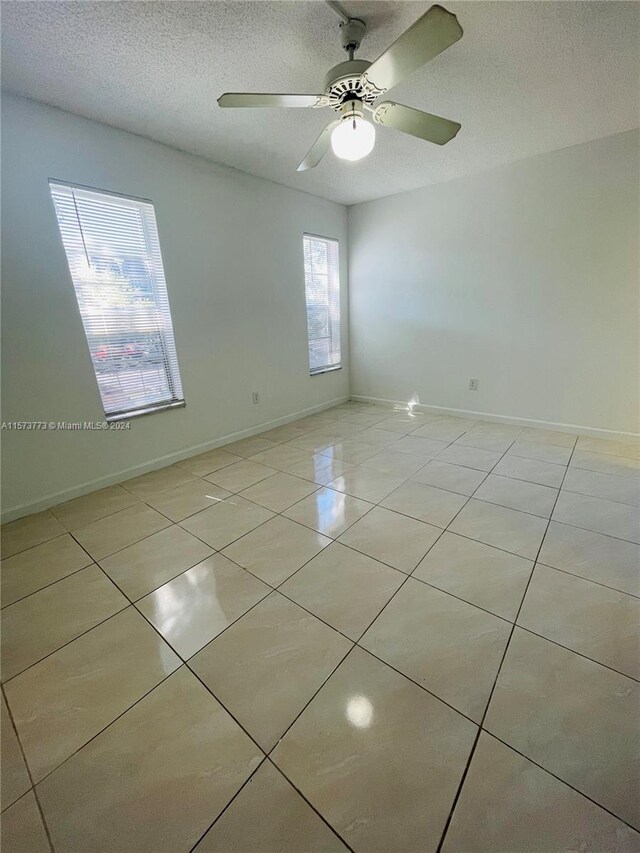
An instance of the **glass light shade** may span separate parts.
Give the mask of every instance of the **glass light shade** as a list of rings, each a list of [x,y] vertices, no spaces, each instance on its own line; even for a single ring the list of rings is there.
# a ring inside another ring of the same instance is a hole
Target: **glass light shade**
[[[359,117],[351,118],[342,121],[333,131],[331,135],[331,146],[334,153],[339,158],[350,161],[357,161],[368,155],[373,149],[375,142],[375,127],[369,122]]]

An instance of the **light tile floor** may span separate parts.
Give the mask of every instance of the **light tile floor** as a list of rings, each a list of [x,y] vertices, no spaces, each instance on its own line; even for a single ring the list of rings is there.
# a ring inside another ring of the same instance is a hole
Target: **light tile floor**
[[[557,851],[640,851],[639,713],[640,709],[640,442],[608,440],[350,402],[7,524],[2,528],[2,853],[125,851],[129,853],[306,853],[310,851],[553,853]]]

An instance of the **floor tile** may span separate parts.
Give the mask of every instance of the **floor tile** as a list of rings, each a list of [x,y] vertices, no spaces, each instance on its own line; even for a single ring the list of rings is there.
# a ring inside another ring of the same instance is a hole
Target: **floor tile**
[[[363,467],[369,468],[386,473],[408,477],[420,470],[424,465],[426,461],[410,453],[400,452],[388,447],[362,463]]]
[[[501,454],[472,447],[455,444],[448,447],[438,455],[438,461],[447,462],[470,468],[487,472],[491,471],[500,459]]]
[[[457,445],[468,446],[501,454],[506,452],[513,443],[514,437],[506,437],[501,435],[489,433],[483,430],[470,430],[459,437],[455,443]]]
[[[327,432],[331,432],[332,435],[338,438],[348,438],[362,431],[363,425],[358,424],[341,419],[327,426]]]
[[[185,520],[181,524],[185,529],[218,551],[273,517],[273,513],[266,509],[248,501],[239,496],[234,496]]]
[[[595,452],[617,456],[626,457],[631,459],[640,460],[640,441],[636,440],[616,440],[602,439],[585,436],[579,436],[576,447],[580,450]]]
[[[241,495],[251,501],[275,512],[281,512],[314,492],[318,488],[316,484],[287,473],[278,473],[244,490]]]
[[[412,479],[402,484],[382,502],[383,506],[422,521],[443,528],[448,525],[466,503],[468,497],[420,483]]]
[[[194,475],[181,466],[173,465],[161,469],[155,470],[122,483],[123,487],[144,500],[170,489],[180,486],[194,479]]]
[[[640,546],[636,544],[552,521],[545,537],[538,561],[544,564],[640,597]]]
[[[139,498],[119,486],[115,485],[74,499],[54,507],[49,511],[69,530],[76,529],[133,505],[138,502]]]
[[[217,448],[180,461],[177,465],[185,469],[198,477],[203,477],[227,466],[241,461],[243,457],[230,453],[226,448]]]
[[[562,490],[553,513],[553,520],[636,543],[640,543],[640,514],[637,508],[622,503],[595,498]]]
[[[349,548],[334,542],[281,586],[283,593],[351,639],[357,640],[394,594],[405,578],[403,574]]]
[[[640,698],[640,686],[632,680],[555,644],[516,627],[485,720],[485,728],[518,751],[632,825],[640,825],[640,802],[637,797],[638,763],[637,711]]]
[[[473,469],[438,461],[433,459],[423,468],[415,474],[411,479],[424,484],[429,485],[468,496],[472,495],[488,474]]]
[[[65,532],[64,527],[50,512],[46,511],[21,518],[2,525],[0,532],[0,548],[3,560],[15,554],[58,536]]]
[[[509,623],[452,596],[410,578],[360,640],[360,645],[405,674],[468,717],[479,723],[486,707],[511,630]]]
[[[391,474],[365,467],[361,465],[350,469],[327,485],[331,488],[358,498],[375,503],[379,502],[388,495],[404,481],[408,475]]]
[[[640,479],[606,474],[589,471],[578,468],[569,468],[563,485],[563,489],[570,491],[608,500],[620,502],[640,507]]]
[[[547,520],[532,515],[471,498],[451,524],[450,531],[530,559],[535,559],[547,525]]]
[[[379,452],[379,447],[373,444],[366,444],[359,441],[348,441],[338,442],[320,451],[321,454],[328,456],[333,459],[354,465],[359,464]]]
[[[39,785],[39,796],[57,853],[76,853],[80,851],[169,851],[188,850],[196,842],[259,763],[261,757],[257,748],[200,682],[183,666]]]
[[[74,537],[95,560],[99,560],[149,536],[169,526],[171,522],[159,513],[142,503],[140,503],[106,518],[96,521],[74,532]]]
[[[352,414],[347,414],[344,419],[346,421],[357,424],[362,427],[370,427],[386,419],[386,412],[369,413],[364,411]]]
[[[250,457],[273,448],[277,444],[267,439],[261,435],[246,438],[232,443],[225,446],[225,450],[239,456],[246,457]]]
[[[561,851],[606,851],[610,853],[627,853],[640,848],[640,838],[635,831],[569,787],[491,736],[482,731],[443,847],[443,853],[496,853],[500,851],[517,851],[521,853],[557,853]]]
[[[392,850],[396,853],[436,850],[476,732],[474,725],[433,697],[360,649],[355,648],[310,704],[273,752],[274,761],[301,792],[324,816],[356,853]]]
[[[294,425],[290,423],[261,433],[259,437],[264,438],[277,444],[289,442],[306,434],[309,430]]]
[[[31,786],[31,781],[26,766],[6,705],[4,696],[1,696],[1,713],[0,724],[2,761],[1,766],[1,808],[4,809],[28,791]]]
[[[423,423],[422,418],[415,418],[411,419],[406,417],[392,416],[376,424],[376,428],[386,431],[396,433],[400,435],[405,435],[411,433],[419,428]]]
[[[549,519],[558,495],[558,490],[545,486],[507,477],[490,474],[475,493],[474,498],[529,513]]]
[[[6,853],[50,853],[50,847],[33,791],[29,792],[3,813],[0,832],[2,850]]]
[[[600,473],[621,476],[626,476],[640,478],[640,460],[628,459],[630,458],[609,455],[576,449],[573,454],[570,465],[571,468],[575,467]]]
[[[509,450],[507,454],[519,456],[562,465],[567,465],[571,456],[571,448],[567,448],[536,441],[529,441],[517,439]]]
[[[287,470],[288,473],[315,483],[319,485],[325,485],[340,476],[352,466],[351,464],[338,461],[318,453],[309,458],[307,461],[290,466]]]
[[[440,529],[400,514],[378,507],[376,507],[342,535],[338,541],[406,573],[411,573],[440,535]]]
[[[407,435],[390,445],[391,451],[407,453],[426,461],[434,458],[439,453],[446,448],[448,442],[443,442],[411,435]]]
[[[310,452],[299,449],[289,444],[285,445],[279,445],[273,448],[259,453],[252,457],[252,461],[271,468],[282,470],[290,466],[304,461],[309,458]]]
[[[379,449],[396,443],[401,436],[393,431],[380,428],[380,423],[375,426],[362,431],[354,440],[358,442],[362,442],[367,445],[373,445]]]
[[[277,473],[277,469],[268,467],[246,459],[223,468],[205,477],[206,480],[232,492],[238,492],[255,484]]]
[[[539,443],[544,443],[569,448],[573,448],[578,437],[576,433],[571,433],[539,428],[530,428],[526,427],[521,429],[520,438],[526,441],[531,441]]]
[[[522,427],[515,425],[502,422],[492,421],[476,421],[468,430],[467,434],[480,435],[495,438],[509,439],[514,440],[520,436],[522,431]]]
[[[136,606],[183,659],[188,659],[261,599],[270,591],[269,587],[221,555],[216,554],[185,572],[139,601]]]
[[[246,731],[250,733],[265,751],[271,750],[320,686],[352,647],[349,641],[307,612],[277,593],[272,593],[194,657],[191,662],[191,667]]]
[[[369,503],[329,488],[322,488],[282,513],[287,517],[332,538],[336,538],[372,509],[373,505]]]
[[[162,514],[174,522],[178,522],[230,496],[230,492],[210,482],[200,479],[196,479],[176,488],[166,491],[151,498],[147,498],[147,503]]]
[[[214,550],[178,526],[174,525],[159,532],[100,561],[101,567],[124,593],[133,601],[140,598],[211,555]]]
[[[7,680],[127,606],[128,601],[97,566],[90,566],[4,609],[3,614],[2,671],[3,679]]]
[[[181,661],[134,608],[129,607],[67,645],[10,681],[6,686],[7,697],[34,781],[38,782],[181,665]]]
[[[463,422],[459,424],[444,422],[442,423],[434,422],[418,428],[412,434],[419,437],[448,442],[453,442],[461,436],[470,428]]]
[[[559,488],[562,483],[566,470],[565,466],[533,459],[517,456],[507,453],[498,463],[492,473],[500,475],[539,484],[541,485]]]
[[[536,565],[517,624],[640,681],[640,599],[543,565]]]
[[[325,427],[307,433],[292,440],[289,444],[290,447],[294,447],[300,450],[308,451],[314,453],[321,451],[339,440],[337,436],[330,427]]]
[[[32,593],[74,572],[91,564],[92,560],[68,533],[19,553],[1,562],[1,587],[2,607],[7,606]]]
[[[514,620],[523,598],[525,590],[533,568],[533,563],[529,560],[446,531],[416,569],[413,576],[510,621]]]
[[[224,549],[224,555],[272,586],[278,586],[325,547],[330,544],[332,540],[304,526],[279,516],[270,520]]]
[[[299,419],[293,422],[297,427],[312,430],[334,422],[348,413],[336,407],[326,411],[316,413]],[[353,413],[357,409],[348,410]]]
[[[265,761],[195,849],[194,853],[303,853],[346,853],[347,849],[339,839],[273,765],[270,761]]]

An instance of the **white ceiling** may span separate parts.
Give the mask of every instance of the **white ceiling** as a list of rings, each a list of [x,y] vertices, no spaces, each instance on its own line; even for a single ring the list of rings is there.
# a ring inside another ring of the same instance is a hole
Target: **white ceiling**
[[[316,137],[333,114],[328,110],[221,110],[215,100],[224,91],[320,92],[325,71],[346,58],[340,46],[337,15],[321,0],[278,2],[128,2],[32,2],[2,1],[2,88],[134,132],[279,183],[348,204],[422,186],[639,126],[640,2],[464,2],[441,0],[459,18],[465,33],[461,40],[392,91],[392,99],[462,122],[458,138],[442,148],[381,127],[374,152],[366,160],[350,165],[328,155],[316,169],[298,175],[295,169]],[[349,14],[364,19],[369,28],[357,57],[373,60],[431,5],[427,2],[342,1]]]

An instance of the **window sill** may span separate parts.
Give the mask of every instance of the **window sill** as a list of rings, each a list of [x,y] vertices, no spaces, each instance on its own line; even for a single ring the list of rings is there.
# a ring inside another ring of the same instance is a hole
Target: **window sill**
[[[326,368],[310,372],[310,376],[312,377],[324,374],[329,373],[335,372],[342,369],[342,365],[338,365],[336,366],[328,367]]]
[[[120,413],[112,415],[106,415],[105,420],[109,423],[121,421],[126,421],[143,416],[148,415],[167,410],[179,408],[183,408],[187,405],[185,401],[178,401],[171,403],[163,404],[129,412]]]

